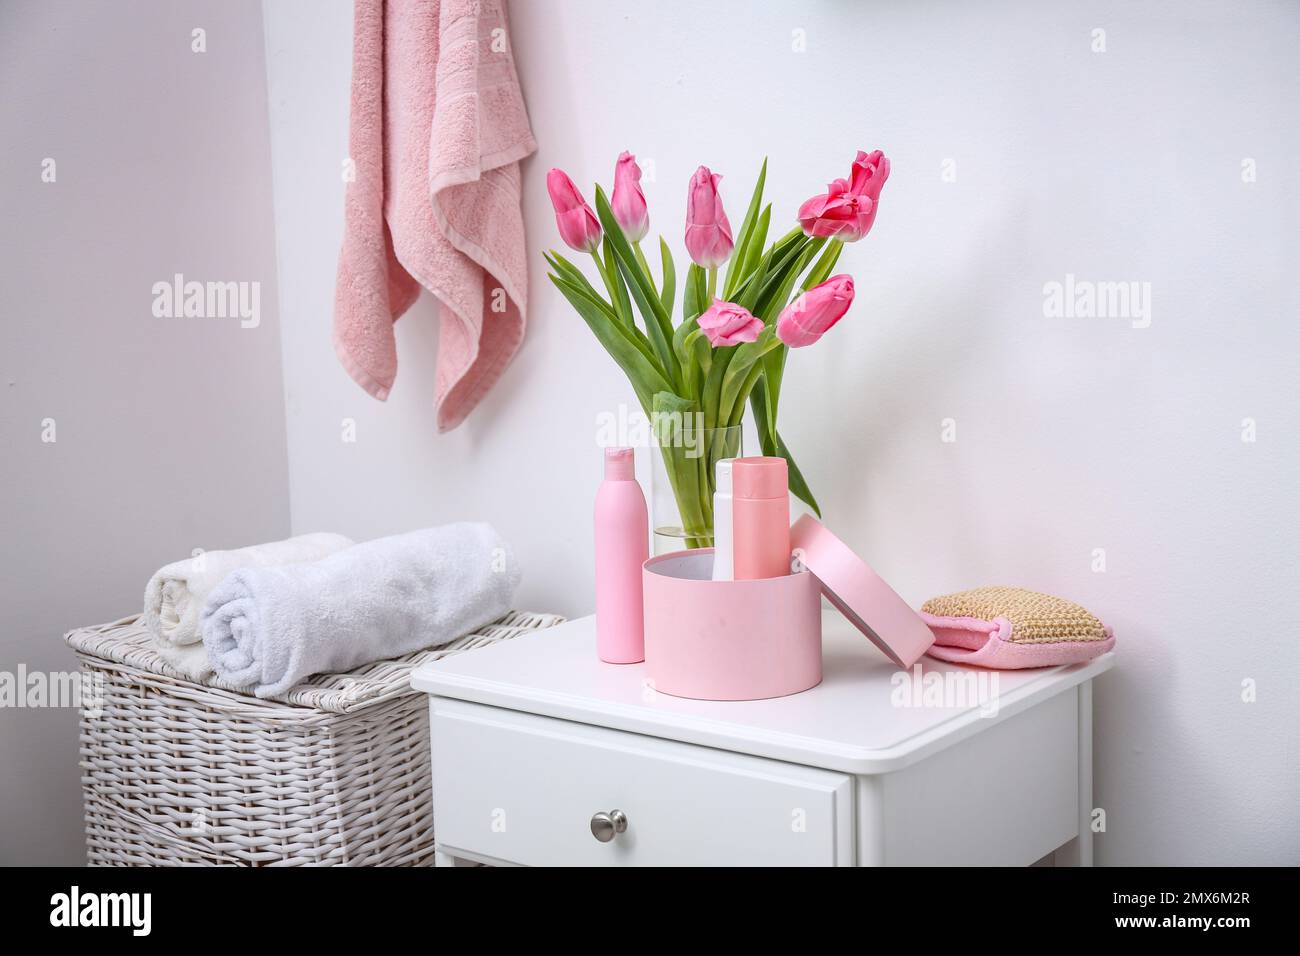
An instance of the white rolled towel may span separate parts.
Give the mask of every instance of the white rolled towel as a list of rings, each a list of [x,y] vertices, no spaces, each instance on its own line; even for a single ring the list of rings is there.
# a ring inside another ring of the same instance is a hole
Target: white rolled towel
[[[151,634],[161,655],[193,679],[200,680],[211,671],[201,644],[200,616],[208,595],[227,575],[238,568],[276,566],[316,560],[350,547],[353,540],[341,535],[329,533],[311,533],[283,540],[238,549],[209,551],[163,566],[151,577],[146,587],[142,621]]]
[[[200,623],[207,655],[219,678],[266,698],[285,692],[313,673],[346,671],[365,663],[445,644],[509,612],[521,574],[510,548],[489,524],[458,523],[365,542],[313,563],[280,567],[250,568],[234,571],[210,594]]]

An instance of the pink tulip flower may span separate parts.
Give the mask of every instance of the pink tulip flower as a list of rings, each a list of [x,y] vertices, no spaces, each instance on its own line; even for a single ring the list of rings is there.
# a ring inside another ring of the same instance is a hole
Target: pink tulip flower
[[[805,233],[814,237],[834,238],[844,242],[851,242],[863,238],[872,228],[878,207],[880,193],[889,175],[890,163],[880,150],[868,154],[860,150],[853,164],[849,179],[837,179],[829,184],[827,192],[808,199],[799,209],[798,218]]]
[[[597,249],[601,240],[602,232],[598,219],[568,175],[558,168],[552,168],[547,175],[547,189],[556,213],[557,227],[565,243],[575,250],[591,252]]]
[[[624,151],[617,160],[611,205],[613,213],[630,242],[638,242],[647,234],[649,222],[646,201],[640,185],[641,170],[630,152]]]
[[[741,306],[715,298],[712,305],[698,318],[698,324],[713,347],[729,346],[756,341],[764,327],[763,322]]]
[[[890,162],[879,149],[869,154],[859,150],[853,164],[850,176],[850,190],[856,194],[869,196],[876,203],[890,172]]]
[[[854,293],[853,277],[841,273],[805,292],[787,306],[779,316],[776,328],[778,338],[788,346],[796,348],[812,345],[842,318],[852,304]]]
[[[716,268],[728,260],[735,244],[717,187],[722,177],[713,173],[706,167],[700,166],[692,177],[688,189],[688,203],[685,234],[685,243],[693,262],[705,268]]]

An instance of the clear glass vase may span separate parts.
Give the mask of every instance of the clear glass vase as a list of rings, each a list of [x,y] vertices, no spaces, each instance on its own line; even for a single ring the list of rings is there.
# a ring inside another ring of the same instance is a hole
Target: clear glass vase
[[[716,461],[743,456],[742,425],[720,428],[697,427],[685,421],[654,429],[651,439],[651,477],[650,514],[655,555],[680,550],[713,546],[713,498],[716,476]]]

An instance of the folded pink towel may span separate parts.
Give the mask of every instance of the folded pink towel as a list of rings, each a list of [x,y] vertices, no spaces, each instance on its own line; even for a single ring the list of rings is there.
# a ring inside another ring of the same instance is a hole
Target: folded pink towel
[[[503,0],[355,0],[350,152],[356,173],[346,190],[344,239],[338,267],[333,337],[336,351],[347,372],[374,397],[385,400],[395,379],[397,360],[393,323],[414,303],[422,285],[438,299],[441,321],[436,388],[437,428],[444,432],[459,424],[497,380],[521,343],[525,327],[527,276],[518,161],[536,150],[513,62]]]

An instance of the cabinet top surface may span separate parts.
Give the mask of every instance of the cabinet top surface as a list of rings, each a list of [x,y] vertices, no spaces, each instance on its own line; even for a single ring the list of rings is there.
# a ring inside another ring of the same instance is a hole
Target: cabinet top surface
[[[411,685],[436,697],[446,697],[854,773],[880,773],[900,768],[1094,677],[1114,665],[1113,651],[1084,664],[1016,671],[995,671],[946,663],[924,657],[911,671],[901,671],[835,611],[826,610],[823,622],[823,682],[813,689],[786,697],[755,701],[721,702],[674,697],[651,689],[645,664],[617,665],[603,663],[596,656],[594,617],[586,617],[502,643],[424,664],[412,673]]]

